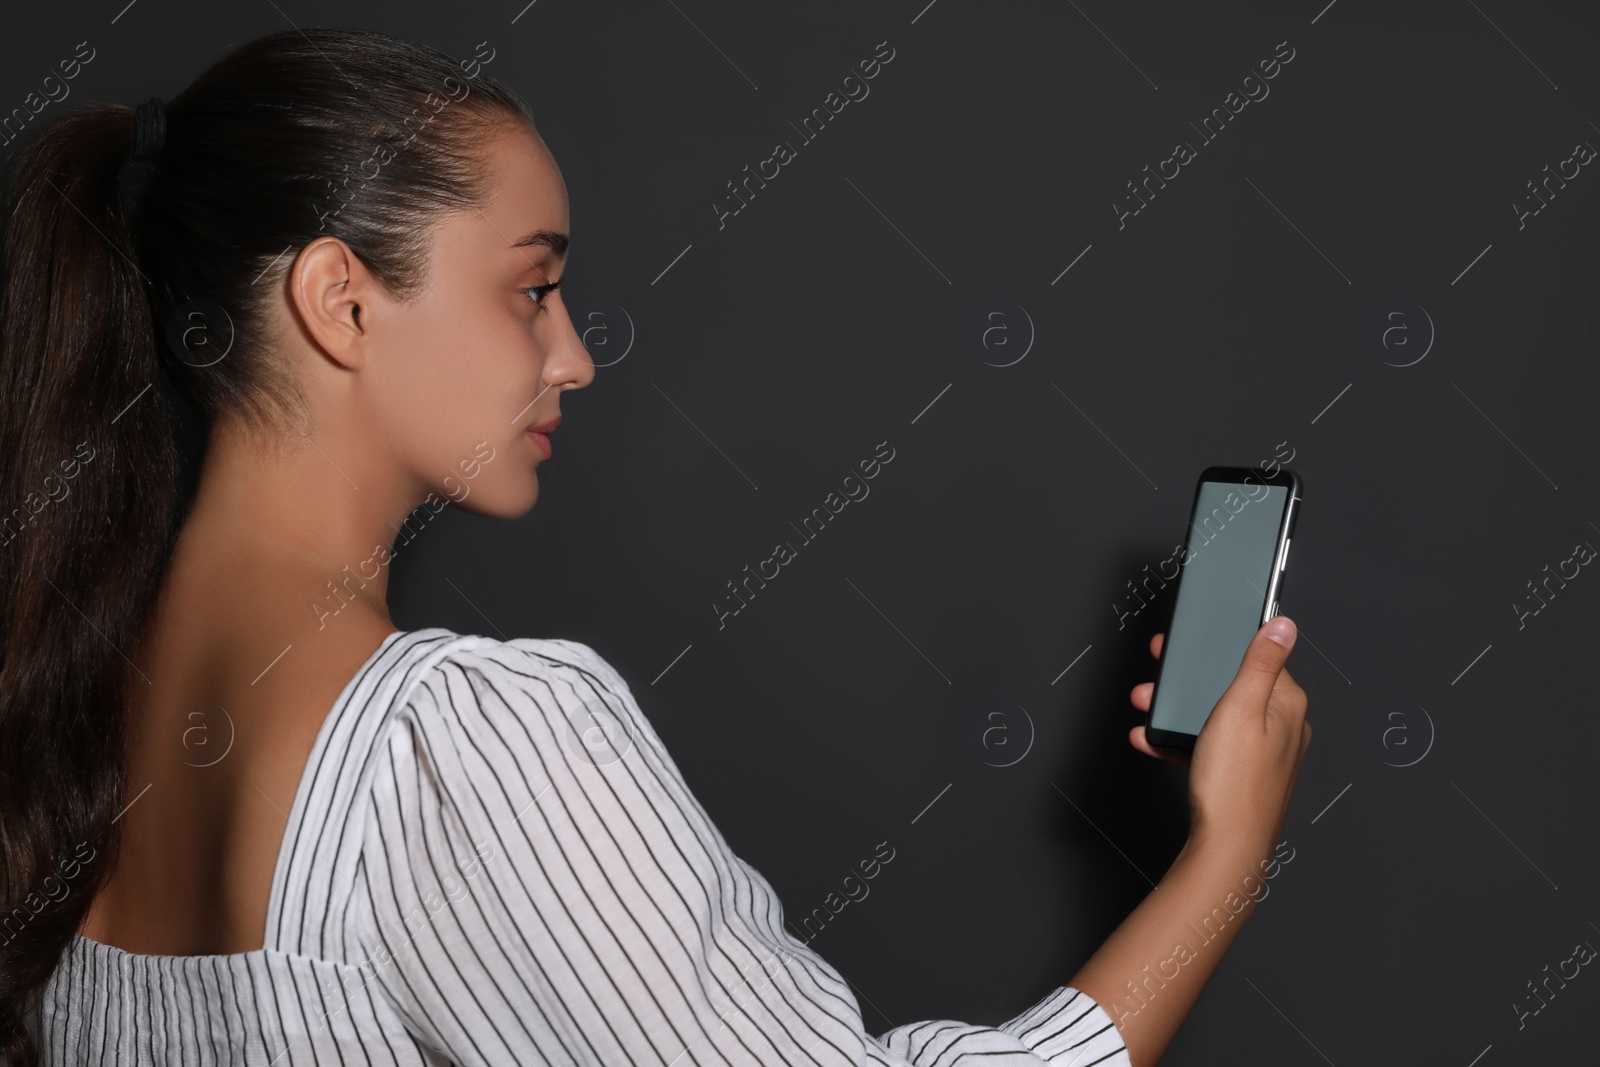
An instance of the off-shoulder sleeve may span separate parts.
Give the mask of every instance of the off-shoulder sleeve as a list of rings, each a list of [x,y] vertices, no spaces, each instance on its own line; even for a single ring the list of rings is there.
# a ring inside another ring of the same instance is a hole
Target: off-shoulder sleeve
[[[993,1027],[942,1019],[902,1025],[876,1037],[867,1032],[855,997],[840,973],[785,929],[781,906],[768,880],[734,854],[688,787],[621,676],[590,647],[570,640],[484,638],[484,644],[451,652],[422,678],[376,753],[356,895],[363,967],[404,1019],[413,1039],[462,1064],[901,1065],[964,1067],[1037,1064],[1129,1066],[1128,1054],[1107,1012],[1085,993],[1060,985],[1013,1019]]]

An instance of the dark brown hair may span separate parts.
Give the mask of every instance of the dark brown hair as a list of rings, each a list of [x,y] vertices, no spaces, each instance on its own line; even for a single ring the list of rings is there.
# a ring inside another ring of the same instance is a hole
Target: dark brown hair
[[[484,53],[465,61],[402,39],[355,29],[305,29],[264,36],[229,53],[166,104],[165,145],[150,163],[129,163],[136,139],[133,109],[110,103],[80,104],[41,126],[6,170],[0,304],[0,1057],[30,1067],[38,1058],[31,1026],[40,996],[116,860],[119,816],[127,804],[125,707],[131,685],[143,684],[126,657],[148,623],[187,503],[173,419],[161,379],[207,421],[226,411],[261,427],[298,427],[300,398],[270,352],[265,316],[300,248],[322,235],[337,236],[401,299],[424,283],[433,228],[448,212],[472,208],[484,196],[484,138],[503,122],[533,124],[525,101],[481,72]]]

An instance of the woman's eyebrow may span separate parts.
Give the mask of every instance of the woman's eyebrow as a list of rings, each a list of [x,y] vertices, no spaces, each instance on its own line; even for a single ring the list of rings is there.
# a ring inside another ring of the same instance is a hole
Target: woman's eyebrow
[[[539,245],[548,246],[557,257],[564,257],[568,249],[569,239],[567,233],[542,229],[533,231],[514,242],[510,247],[515,248]]]

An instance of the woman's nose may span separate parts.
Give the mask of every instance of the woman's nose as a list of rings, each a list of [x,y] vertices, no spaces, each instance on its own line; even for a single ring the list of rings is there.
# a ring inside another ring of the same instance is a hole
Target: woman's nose
[[[551,384],[567,388],[582,388],[591,383],[595,375],[595,364],[570,317],[566,317],[567,325],[566,335],[562,340],[559,355],[549,363]]]

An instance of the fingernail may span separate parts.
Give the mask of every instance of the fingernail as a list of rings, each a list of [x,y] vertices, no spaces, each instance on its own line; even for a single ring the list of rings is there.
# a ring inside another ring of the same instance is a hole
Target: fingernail
[[[1269,622],[1266,629],[1268,638],[1287,648],[1293,645],[1296,635],[1296,629],[1293,623],[1288,617],[1280,615]]]

